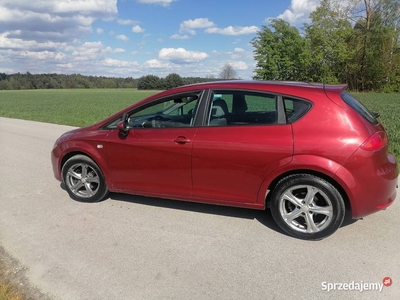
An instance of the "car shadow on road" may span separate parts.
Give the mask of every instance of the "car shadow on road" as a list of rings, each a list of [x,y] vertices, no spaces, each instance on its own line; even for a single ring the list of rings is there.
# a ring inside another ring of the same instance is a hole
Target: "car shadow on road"
[[[116,193],[109,193],[109,199],[116,201],[120,201],[138,204],[186,211],[231,217],[256,220],[263,225],[272,230],[280,233],[286,235],[276,224],[269,209],[263,210],[257,210],[251,209],[217,205],[200,203],[156,198],[147,197]],[[358,220],[351,219],[350,212],[346,211],[345,217],[341,227],[345,227],[354,223]]]

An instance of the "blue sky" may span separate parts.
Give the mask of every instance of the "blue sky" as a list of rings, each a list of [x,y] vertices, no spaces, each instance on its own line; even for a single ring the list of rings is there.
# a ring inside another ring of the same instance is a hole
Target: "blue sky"
[[[308,20],[309,13],[315,9],[320,0],[249,0],[245,1],[221,0],[40,0],[33,1],[20,0],[0,0],[0,72],[7,73],[59,73],[68,74],[77,73],[86,75],[124,77],[130,76],[136,78],[149,74],[164,77],[170,73],[177,73],[183,76],[218,77],[224,63],[230,63],[242,79],[252,79],[255,64],[251,42],[263,25],[268,25],[268,18],[281,18],[296,26],[300,26]]]

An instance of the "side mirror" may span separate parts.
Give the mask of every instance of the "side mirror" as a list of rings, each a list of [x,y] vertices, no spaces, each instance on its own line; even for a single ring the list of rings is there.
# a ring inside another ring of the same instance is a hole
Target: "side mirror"
[[[117,128],[122,136],[126,136],[129,132],[128,125],[128,116],[125,112],[122,117],[122,120],[117,124]]]

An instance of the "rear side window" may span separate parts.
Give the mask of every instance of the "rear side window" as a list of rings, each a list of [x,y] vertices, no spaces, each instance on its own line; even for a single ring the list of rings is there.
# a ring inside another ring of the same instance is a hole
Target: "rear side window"
[[[284,96],[283,98],[284,102],[286,118],[288,123],[291,123],[296,121],[306,114],[310,109],[312,105],[308,102],[305,101]]]
[[[226,90],[212,90],[212,100],[209,113],[207,126],[224,126],[269,125],[278,124],[277,96],[272,94],[248,91]]]
[[[344,91],[341,95],[341,96],[344,102],[350,106],[353,109],[360,115],[369,122],[374,125],[378,125],[378,122],[373,113],[371,112],[362,104],[355,98],[351,95],[345,92]]]

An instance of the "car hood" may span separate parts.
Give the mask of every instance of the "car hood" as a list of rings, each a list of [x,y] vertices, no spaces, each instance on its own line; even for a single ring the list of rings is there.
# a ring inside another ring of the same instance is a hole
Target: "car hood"
[[[93,130],[94,128],[94,126],[92,125],[90,126],[84,127],[71,130],[64,133],[57,139],[57,143],[61,143],[67,140],[72,139],[77,136],[81,135]]]

